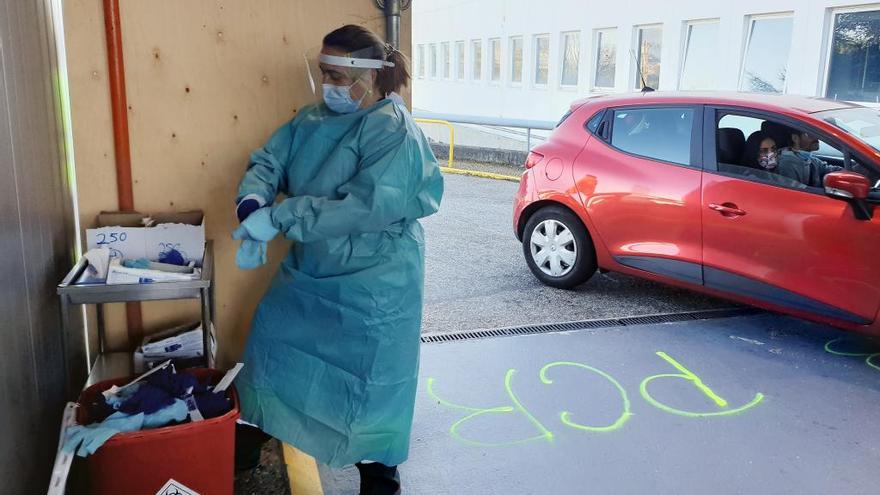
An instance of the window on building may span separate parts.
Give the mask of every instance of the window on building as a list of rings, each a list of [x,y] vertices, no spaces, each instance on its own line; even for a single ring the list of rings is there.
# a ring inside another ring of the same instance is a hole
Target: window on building
[[[437,76],[437,62],[438,64],[437,55],[437,44],[430,44],[430,59],[429,63],[430,77],[435,79]]]
[[[694,110],[690,108],[651,108],[649,109],[628,109],[615,111],[611,136],[611,145],[621,150],[642,157],[684,165],[690,165]]]
[[[450,51],[450,47],[448,42],[444,42],[441,49],[442,61],[442,76],[445,80],[450,78],[450,67],[451,63],[450,59],[451,55]]]
[[[596,65],[593,86],[597,88],[612,88],[615,86],[616,70],[616,29],[597,30],[595,39],[596,45],[595,55],[596,59]]]
[[[489,45],[491,65],[491,73],[490,77],[492,82],[500,82],[501,76],[501,41],[499,38],[489,39]]]
[[[870,11],[837,13],[834,17],[826,94],[830,98],[854,101],[868,101],[880,103],[880,9]]]
[[[662,33],[662,26],[656,25],[654,26],[644,26],[636,28],[637,53],[636,66],[635,89],[640,89],[647,86],[658,90],[661,65]]]
[[[472,76],[474,81],[478,81],[482,80],[482,40],[471,40],[471,48]]]
[[[523,38],[520,36],[510,38],[511,74],[511,83],[522,83],[523,65]]]
[[[748,25],[747,38],[739,89],[743,91],[770,93],[783,93],[785,89],[792,35],[793,20],[791,16],[776,16],[774,17],[758,17],[750,18]]]
[[[679,89],[685,90],[714,89],[717,85],[717,76],[721,69],[721,59],[718,55],[719,45],[719,21],[713,21],[690,22],[686,26],[683,60],[679,82]]]
[[[549,80],[550,48],[550,40],[549,35],[537,35],[534,39],[535,67],[535,77],[534,81],[536,85],[543,86],[548,84]]]
[[[457,41],[456,44],[456,62],[457,66],[456,77],[459,80],[465,80],[465,41]]]
[[[424,45],[418,45],[417,51],[418,63],[418,75],[421,79],[425,77],[425,49]]]
[[[576,32],[562,33],[562,71],[560,84],[563,86],[578,86],[578,77],[580,53],[580,33]]]

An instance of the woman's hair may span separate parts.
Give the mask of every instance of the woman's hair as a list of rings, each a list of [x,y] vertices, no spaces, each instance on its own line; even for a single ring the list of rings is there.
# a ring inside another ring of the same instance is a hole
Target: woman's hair
[[[745,144],[741,162],[742,166],[747,167],[761,169],[763,168],[758,163],[758,159],[762,142],[766,139],[770,139],[775,145],[775,141],[769,134],[762,131],[754,131],[748,138]]]
[[[395,67],[387,67],[377,70],[376,86],[383,96],[393,92],[397,92],[404,86],[408,86],[410,79],[410,74],[408,68],[408,61],[405,55],[385,42],[373,32],[361,26],[355,25],[346,25],[327,34],[323,40],[323,45],[351,53],[356,52],[363,52],[358,54],[359,58],[367,58],[393,62]]]

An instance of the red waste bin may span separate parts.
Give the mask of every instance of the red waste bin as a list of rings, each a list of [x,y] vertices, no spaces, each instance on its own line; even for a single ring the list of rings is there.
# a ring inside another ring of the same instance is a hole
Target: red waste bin
[[[237,393],[232,385],[226,392],[233,404],[232,410],[222,416],[198,422],[128,433],[120,433],[111,438],[86,460],[90,484],[90,493],[96,495],[157,495],[171,480],[184,489],[179,491],[172,489],[167,493],[186,493],[185,489],[204,495],[232,495],[234,482],[234,457],[235,425],[239,415],[239,405]],[[98,383],[82,391],[80,404],[88,404],[100,393],[114,385],[122,385],[129,382],[132,378],[119,378]],[[179,372],[193,374],[202,381],[208,380],[215,385],[225,373],[215,370],[195,368]],[[88,412],[85,407],[80,407],[77,420],[81,424],[89,424]]]

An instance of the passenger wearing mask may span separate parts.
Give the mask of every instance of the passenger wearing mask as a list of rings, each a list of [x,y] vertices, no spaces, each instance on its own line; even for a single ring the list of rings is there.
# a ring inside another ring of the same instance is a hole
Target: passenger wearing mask
[[[742,166],[767,172],[775,172],[778,166],[779,153],[777,149],[776,142],[766,133],[762,131],[756,131],[750,135],[745,144],[744,148]]]
[[[739,173],[746,177],[756,179],[776,185],[803,190],[804,185],[786,176],[780,175],[780,154],[775,141],[766,131],[756,131],[749,136],[744,146],[743,156],[741,164],[746,168]]]

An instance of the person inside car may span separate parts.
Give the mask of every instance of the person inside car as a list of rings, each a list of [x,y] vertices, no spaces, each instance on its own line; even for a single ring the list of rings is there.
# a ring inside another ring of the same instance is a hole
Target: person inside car
[[[747,140],[744,147],[741,165],[736,171],[739,175],[752,179],[756,179],[763,182],[795,189],[805,189],[804,185],[788,177],[779,174],[779,160],[780,154],[774,139],[766,131],[754,131]]]
[[[778,152],[775,140],[766,133],[762,131],[756,131],[750,135],[745,144],[743,153],[742,166],[767,172],[775,172],[778,166],[779,152]]]
[[[780,155],[777,173],[811,187],[823,187],[823,180],[825,175],[832,172],[845,170],[841,167],[831,165],[812,154],[819,149],[819,139],[811,134],[791,129],[791,146],[783,149]]]

